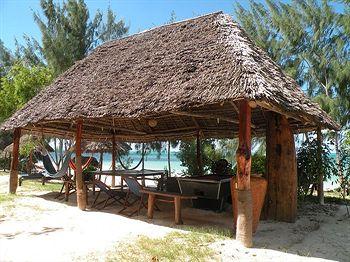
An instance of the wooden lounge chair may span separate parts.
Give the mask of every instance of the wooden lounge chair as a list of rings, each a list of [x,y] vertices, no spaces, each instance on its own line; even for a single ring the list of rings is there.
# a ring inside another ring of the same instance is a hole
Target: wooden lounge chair
[[[118,212],[121,213],[125,211],[125,210],[130,209],[135,205],[138,204],[137,208],[131,211],[131,213],[127,214],[130,217],[136,213],[139,215],[141,209],[143,208],[147,209],[147,203],[144,202],[145,198],[144,197],[145,194],[140,191],[144,189],[144,188],[134,177],[130,177],[125,176],[123,179],[128,187],[128,191],[125,198],[124,207]],[[133,201],[129,201],[132,196],[134,199]],[[159,210],[160,209],[156,206],[157,210]]]
[[[125,198],[126,193],[118,190],[112,189],[107,185],[101,181],[100,180],[96,180],[95,179],[94,184],[99,190],[95,199],[91,207],[96,207],[103,203],[104,203],[101,209],[116,202],[117,202],[123,205],[123,203],[121,200]],[[107,199],[102,201],[98,202],[97,201],[101,193],[102,192],[103,192],[107,195]],[[112,202],[108,203],[110,200],[114,200]]]

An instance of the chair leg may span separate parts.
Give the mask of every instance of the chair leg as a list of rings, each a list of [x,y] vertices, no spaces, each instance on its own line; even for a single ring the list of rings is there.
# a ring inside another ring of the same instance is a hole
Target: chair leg
[[[63,191],[65,185],[63,182],[63,184],[60,191],[56,196],[55,199],[58,199],[61,195]]]
[[[125,210],[130,203],[129,204],[128,199],[130,195],[130,191],[129,189],[125,198],[124,204],[123,208],[118,212],[120,213]]]
[[[143,205],[144,207],[144,201],[143,203],[144,195],[145,194],[142,194],[140,200],[139,207],[138,205],[137,215],[139,216],[140,215],[140,211],[142,207]]]
[[[98,199],[101,192],[102,191],[98,191],[98,192],[91,206],[92,209],[94,207],[97,200]]]

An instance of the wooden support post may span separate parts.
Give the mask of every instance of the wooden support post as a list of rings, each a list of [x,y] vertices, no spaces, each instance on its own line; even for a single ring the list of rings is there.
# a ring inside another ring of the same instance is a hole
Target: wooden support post
[[[175,211],[175,223],[176,225],[180,225],[183,224],[182,218],[181,215],[181,198],[180,196],[176,196],[174,199]]]
[[[112,187],[115,187],[116,183],[115,177],[116,169],[116,144],[115,135],[113,132],[112,143],[112,170],[113,174],[112,179]]]
[[[79,209],[84,210],[86,209],[87,203],[86,186],[85,186],[83,177],[82,172],[82,150],[81,146],[82,136],[82,130],[83,124],[82,120],[78,120],[77,122],[76,139],[75,150],[76,158],[75,156],[76,164],[76,180],[77,198],[77,202]]]
[[[168,177],[171,177],[171,152],[170,154],[171,146],[171,141],[168,141],[167,150],[168,170]]]
[[[324,178],[324,169],[322,163],[323,163],[322,154],[322,139],[323,141],[321,129],[319,126],[317,129],[317,160],[319,164],[318,177],[318,185],[317,192],[319,203],[322,205],[324,205],[324,186],[323,182]]]
[[[197,132],[196,143],[196,154],[198,170],[199,174],[197,175],[203,175],[203,168],[202,159],[201,150],[201,146],[200,131]]]
[[[153,217],[154,209],[155,199],[155,195],[153,194],[149,194],[148,197],[148,208],[147,215],[149,219],[152,219]]]
[[[21,130],[20,128],[16,128],[14,131],[13,143],[12,158],[10,171],[9,190],[10,193],[15,194],[18,184],[18,176],[19,156],[19,148],[20,142]]]
[[[142,150],[141,148],[142,152],[142,166],[141,168],[143,172],[145,168],[145,166],[144,168],[145,162],[144,163],[145,159],[144,157],[145,153],[145,145],[146,144],[142,143]],[[146,186],[145,180],[145,176],[142,176],[142,178],[141,183],[143,187]]]
[[[236,153],[237,167],[237,189],[232,178],[231,183],[231,194],[233,195],[235,189],[237,193],[237,213],[238,213],[236,229],[236,238],[244,247],[252,247],[252,223],[253,219],[252,212],[252,198],[250,186],[251,155],[251,109],[249,106],[247,101],[243,101],[239,103],[239,145]]]
[[[268,115],[268,122],[266,136],[267,169],[267,177],[268,183],[265,207],[265,217],[268,219],[272,219],[287,222],[295,222],[297,211],[297,171],[295,147],[294,136],[286,117],[277,113],[271,112]]]

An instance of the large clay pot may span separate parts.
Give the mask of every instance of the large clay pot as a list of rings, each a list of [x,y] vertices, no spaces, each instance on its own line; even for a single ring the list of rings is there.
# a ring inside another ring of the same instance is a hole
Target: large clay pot
[[[257,229],[259,221],[262,208],[264,203],[266,191],[267,189],[267,180],[264,178],[251,176],[250,180],[252,196],[253,220],[253,233],[255,233]],[[234,221],[234,225],[236,228],[237,218],[237,194],[236,190],[235,190],[233,195],[232,196],[233,209]],[[235,189],[237,188],[237,183],[235,178],[234,181]]]

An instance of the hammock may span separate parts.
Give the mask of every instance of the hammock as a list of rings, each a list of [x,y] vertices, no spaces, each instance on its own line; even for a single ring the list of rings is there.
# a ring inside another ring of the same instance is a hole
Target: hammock
[[[134,170],[138,168],[142,162],[144,158],[144,154],[143,154],[139,162],[135,167],[131,168],[127,168],[122,162],[118,154],[118,161],[122,167],[123,169],[128,170]]]
[[[92,159],[94,158],[90,157],[89,158],[86,162],[86,163],[82,165],[82,170],[84,170],[89,166],[92,161]],[[75,163],[71,160],[69,162],[69,167],[73,169],[75,171],[76,171],[76,167]]]
[[[66,176],[69,167],[69,163],[72,153],[70,150],[66,155],[64,159],[60,170],[56,171],[48,155],[44,155],[43,158],[43,164],[46,171],[44,174],[46,177],[55,178],[62,178],[65,174]]]

